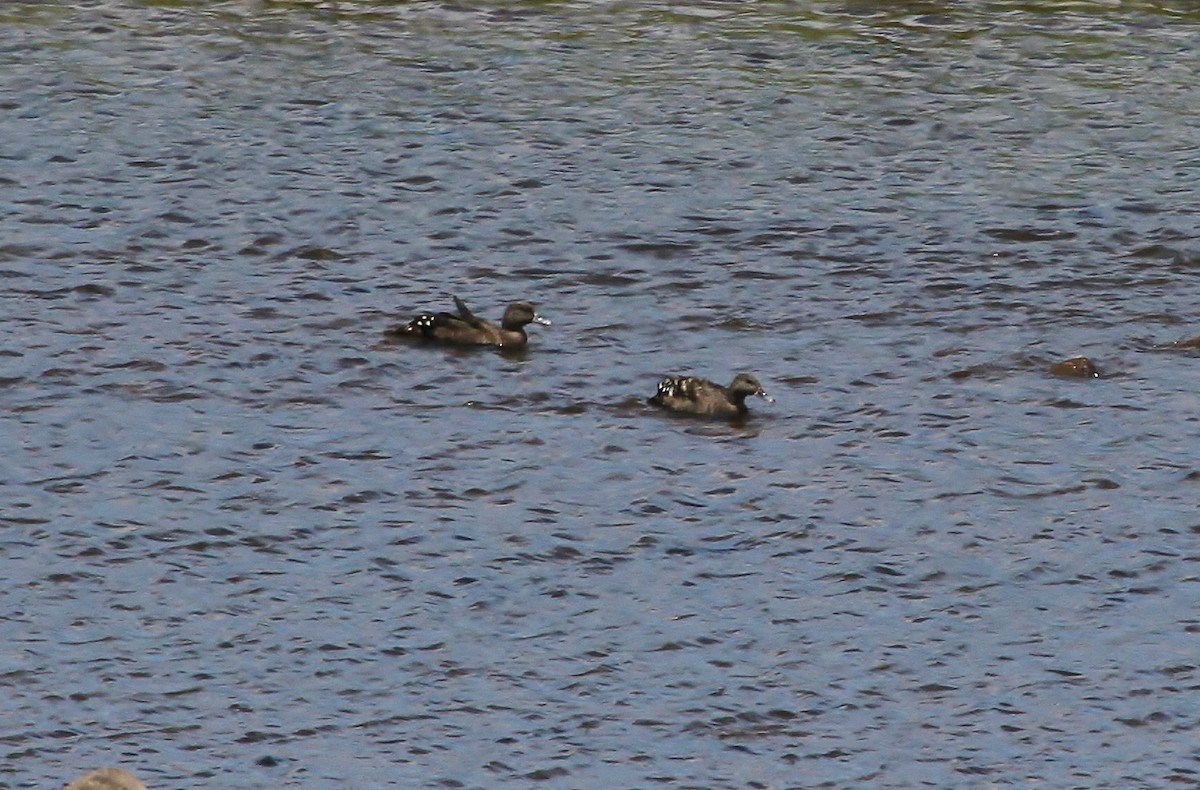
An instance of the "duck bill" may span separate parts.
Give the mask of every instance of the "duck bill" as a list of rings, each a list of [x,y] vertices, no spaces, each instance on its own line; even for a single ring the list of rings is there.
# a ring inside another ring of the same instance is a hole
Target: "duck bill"
[[[535,314],[534,319],[533,317],[532,322],[542,325],[549,326],[551,325],[551,321],[539,315]]]

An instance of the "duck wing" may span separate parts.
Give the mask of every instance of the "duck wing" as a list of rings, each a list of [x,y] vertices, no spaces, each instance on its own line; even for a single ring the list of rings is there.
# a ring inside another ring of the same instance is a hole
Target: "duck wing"
[[[447,312],[438,312],[432,316],[434,326],[458,328],[471,325],[458,315]]]
[[[453,299],[458,311],[458,316],[456,320],[460,320],[475,328],[482,328],[488,325],[486,321],[475,316],[461,299],[456,294]]]

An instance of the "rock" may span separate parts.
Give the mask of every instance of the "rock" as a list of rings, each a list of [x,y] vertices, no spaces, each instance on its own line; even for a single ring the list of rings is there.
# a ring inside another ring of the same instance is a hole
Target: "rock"
[[[1100,371],[1090,359],[1081,356],[1068,359],[1051,365],[1049,371],[1055,376],[1075,378],[1096,378],[1100,377]]]
[[[67,786],[64,790],[148,790],[148,788],[131,773],[122,769],[112,768],[101,768],[79,778]]]

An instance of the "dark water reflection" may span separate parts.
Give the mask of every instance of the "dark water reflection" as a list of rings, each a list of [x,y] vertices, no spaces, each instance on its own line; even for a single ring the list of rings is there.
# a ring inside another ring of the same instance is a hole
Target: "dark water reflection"
[[[496,4],[11,2],[0,10],[0,274],[5,309],[0,378],[10,437],[2,477],[3,788],[52,787],[100,763],[130,767],[151,787],[650,787],[1158,787],[1195,781],[1198,371],[1195,317],[1199,16],[1187,3]],[[454,292],[488,316],[525,297],[554,320],[521,356],[408,347],[384,340],[379,330],[423,308],[446,309]],[[726,380],[737,370],[755,370],[776,398],[740,427],[664,417],[643,404],[661,374],[690,371]],[[1094,382],[1051,377],[1048,365],[1082,353],[1106,373]]]

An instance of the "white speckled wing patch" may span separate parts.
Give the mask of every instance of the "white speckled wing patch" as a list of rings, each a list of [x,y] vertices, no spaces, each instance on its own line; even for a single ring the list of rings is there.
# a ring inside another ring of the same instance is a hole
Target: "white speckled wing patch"
[[[660,382],[658,389],[659,395],[666,398],[682,398],[692,400],[696,400],[698,396],[698,380],[692,377],[667,377]]]

